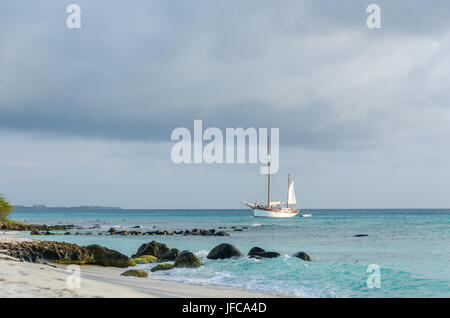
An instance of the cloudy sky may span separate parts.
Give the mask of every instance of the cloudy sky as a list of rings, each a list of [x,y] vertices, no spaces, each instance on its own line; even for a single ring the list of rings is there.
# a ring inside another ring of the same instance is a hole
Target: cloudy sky
[[[79,205],[104,205],[128,208],[239,208],[241,200],[255,201],[263,196],[264,177],[259,174],[259,164],[186,164],[176,165],[171,160],[171,131],[178,126],[193,129],[193,119],[202,119],[205,127],[280,127],[280,170],[275,177],[279,193],[283,193],[287,172],[297,176],[296,192],[302,208],[450,208],[450,89],[450,26],[448,1],[376,1],[381,7],[381,29],[368,29],[366,8],[371,1],[327,1],[307,0],[263,1],[259,0],[197,1],[163,0],[157,1],[47,1],[3,0],[0,4],[0,191],[16,204]],[[81,6],[81,29],[68,29],[66,8],[72,2]]]

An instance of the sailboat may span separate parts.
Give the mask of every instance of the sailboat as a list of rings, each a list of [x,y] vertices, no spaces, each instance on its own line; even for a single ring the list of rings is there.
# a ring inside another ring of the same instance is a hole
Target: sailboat
[[[294,186],[295,177],[291,178],[288,174],[288,181],[287,200],[286,202],[278,201],[270,201],[270,147],[270,137],[268,136],[268,162],[267,197],[267,204],[260,204],[256,203],[254,204],[243,201],[242,203],[252,209],[255,217],[270,217],[281,218],[294,217],[299,213],[299,209],[296,209],[297,205],[295,193]]]

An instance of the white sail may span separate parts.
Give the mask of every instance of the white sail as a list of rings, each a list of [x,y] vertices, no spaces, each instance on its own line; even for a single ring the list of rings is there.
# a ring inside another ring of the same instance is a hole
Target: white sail
[[[290,205],[295,205],[297,204],[296,199],[294,187],[294,179],[291,181],[290,181],[288,189],[288,200],[287,204]]]

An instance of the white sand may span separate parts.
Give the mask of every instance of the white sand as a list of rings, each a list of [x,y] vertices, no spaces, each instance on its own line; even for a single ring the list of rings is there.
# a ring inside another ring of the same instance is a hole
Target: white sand
[[[123,297],[129,297],[183,297],[187,298],[206,297],[240,298],[257,297],[272,297],[274,296],[240,289],[215,286],[203,286],[164,281],[148,278],[142,278],[119,276],[125,269],[95,266],[80,266],[80,288],[69,288],[67,281],[74,282],[69,277],[70,273],[66,272],[67,266],[58,265],[53,266],[14,261],[4,255],[0,255],[0,298],[5,297]],[[0,232],[0,242],[6,242],[19,241],[20,239],[13,234]]]

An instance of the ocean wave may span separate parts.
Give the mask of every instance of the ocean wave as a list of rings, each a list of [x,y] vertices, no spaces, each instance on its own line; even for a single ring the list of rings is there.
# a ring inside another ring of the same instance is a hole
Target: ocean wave
[[[258,260],[246,257],[238,259],[232,259],[213,261],[204,258],[204,265],[198,268],[193,269],[177,268],[170,271],[158,273],[152,273],[148,278],[199,285],[215,285],[228,287],[239,288],[265,293],[281,295],[288,295],[296,297],[345,297],[345,295],[337,292],[333,285],[321,282],[308,281],[305,277],[311,274],[309,268],[305,265],[303,261],[284,255],[277,259],[268,259]],[[207,251],[201,250],[195,253],[203,256]]]

